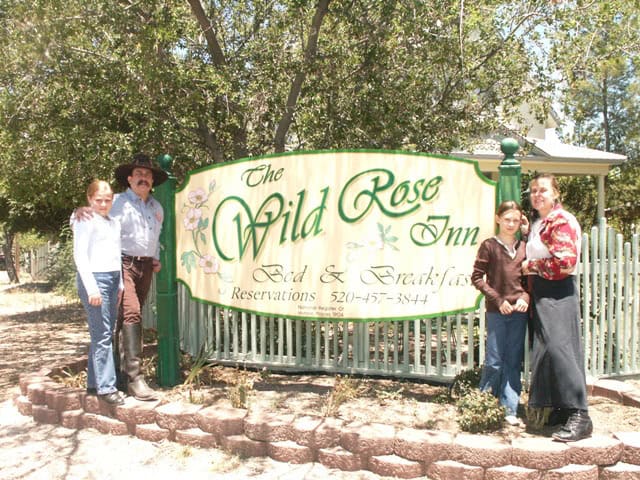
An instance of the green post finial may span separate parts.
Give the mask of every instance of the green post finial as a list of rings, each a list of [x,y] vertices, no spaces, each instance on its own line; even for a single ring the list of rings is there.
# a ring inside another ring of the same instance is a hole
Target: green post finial
[[[520,162],[515,158],[515,154],[519,148],[519,144],[517,140],[512,138],[504,138],[501,142],[501,150],[504,154],[504,158],[498,169],[499,173],[498,186],[496,194],[496,207],[504,201],[511,200],[515,201],[521,204],[521,169]]]
[[[162,154],[157,157],[157,161],[161,168],[168,173],[170,172],[172,164],[173,164],[173,158],[168,154]]]
[[[517,140],[511,137],[507,137],[502,140],[500,145],[502,153],[504,154],[504,158],[501,165],[519,165],[519,162],[515,158],[515,154],[519,148],[519,144]]]

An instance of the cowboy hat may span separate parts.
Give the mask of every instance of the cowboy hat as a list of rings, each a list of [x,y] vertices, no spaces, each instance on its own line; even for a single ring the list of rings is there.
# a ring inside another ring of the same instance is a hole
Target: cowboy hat
[[[134,155],[131,163],[123,164],[119,165],[115,170],[115,177],[119,184],[125,187],[129,187],[128,177],[131,175],[134,168],[145,168],[152,171],[153,179],[153,186],[157,186],[168,180],[168,175],[165,171],[155,166],[147,155],[142,153],[138,153]]]

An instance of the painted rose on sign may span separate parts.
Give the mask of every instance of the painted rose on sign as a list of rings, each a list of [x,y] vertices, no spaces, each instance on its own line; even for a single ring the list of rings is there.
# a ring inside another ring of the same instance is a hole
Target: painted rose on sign
[[[203,215],[203,211],[210,210],[207,204],[210,195],[215,189],[215,180],[212,180],[209,185],[208,192],[202,188],[198,188],[189,192],[187,197],[189,202],[183,206],[182,211],[184,212],[183,225],[185,230],[191,232],[194,247],[192,250],[184,251],[180,256],[182,266],[189,272],[193,269],[199,268],[206,274],[217,275],[224,281],[230,281],[223,275],[218,258],[210,254],[207,250],[207,237],[206,232],[209,226],[209,219]]]

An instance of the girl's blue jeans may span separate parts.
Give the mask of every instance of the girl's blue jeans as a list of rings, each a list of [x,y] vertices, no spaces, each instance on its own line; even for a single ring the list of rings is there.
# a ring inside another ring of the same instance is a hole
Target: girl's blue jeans
[[[498,312],[486,312],[487,324],[486,357],[481,376],[480,387],[481,391],[489,391],[495,395],[506,410],[506,415],[516,415],[522,386],[521,381],[521,368],[524,352],[524,341],[527,325],[528,313],[515,312],[509,315],[504,315]]]
[[[87,292],[78,274],[76,280],[79,296],[87,314],[90,339],[88,362],[87,387],[96,389],[99,395],[111,393],[116,391],[116,376],[113,349],[113,335],[117,318],[117,308],[118,290],[120,282],[120,271],[113,272],[97,272],[93,273],[102,297],[102,306],[93,306],[89,304]]]

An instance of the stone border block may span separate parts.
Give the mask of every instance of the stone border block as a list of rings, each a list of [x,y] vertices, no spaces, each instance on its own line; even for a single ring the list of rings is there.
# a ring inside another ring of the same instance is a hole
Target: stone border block
[[[296,430],[296,425],[293,426],[293,440],[303,445],[308,446],[314,449],[329,448],[339,446],[341,434],[344,424],[342,420],[332,417],[325,417],[313,432],[305,432],[304,430]]]
[[[485,468],[490,467],[497,467],[511,464],[512,450],[511,444],[499,438],[483,435],[459,434],[455,439],[453,443],[453,452],[450,459],[469,465],[481,466]]]
[[[32,416],[32,407],[33,405],[28,398],[24,395],[19,395],[14,401],[20,414],[26,416]]]
[[[621,461],[630,464],[640,465],[640,432],[615,432],[613,435],[623,443],[624,449],[622,454]]]
[[[235,454],[245,457],[262,457],[267,456],[267,443],[251,439],[245,435],[232,435],[234,436],[223,437],[221,441],[223,448]]]
[[[369,459],[368,463],[368,467],[372,472],[382,476],[386,476],[406,479],[419,477],[424,475],[424,466],[422,463],[405,459],[396,455],[385,455],[383,456],[374,456]]]
[[[78,430],[83,428],[83,415],[85,414],[84,410],[80,409],[74,410],[67,410],[60,412],[60,424],[65,427],[70,429],[74,429]]]
[[[37,405],[33,404],[32,407],[32,412],[34,421],[45,424],[58,424],[60,420],[59,412],[44,405]]]
[[[301,417],[297,417],[292,424],[292,440],[301,445],[305,446],[314,447],[315,445],[315,435],[319,428],[323,423],[323,418],[316,416],[303,416]]]
[[[535,469],[531,469],[512,465],[503,466],[494,468],[487,468],[485,471],[485,480],[541,480],[541,472]]]
[[[441,460],[445,460],[450,458],[452,452],[454,436],[446,432],[426,430],[420,430],[407,428],[399,431],[396,435],[394,447],[394,453],[402,457],[410,460],[421,461],[428,464]]]
[[[150,402],[137,400],[132,397],[126,397],[124,405],[117,406],[115,410],[115,418],[129,424],[137,425],[140,424],[148,424],[155,423],[156,417],[156,413],[155,409],[159,405],[159,401]]]
[[[244,420],[244,431],[246,436],[253,440],[265,442],[275,442],[289,440],[293,439],[292,428],[292,424],[295,418],[293,414],[281,415],[271,412],[259,411],[255,411],[246,416]]]
[[[559,468],[549,470],[545,473],[544,480],[598,480],[599,472],[598,467],[594,465],[583,465],[569,464]]]
[[[80,401],[83,409],[88,413],[116,418],[116,412],[117,406],[106,402],[100,399],[97,395],[84,392],[79,394]]]
[[[247,415],[247,411],[243,409],[228,407],[223,407],[211,406],[200,410],[196,413],[195,420],[199,428],[206,432],[212,433],[220,437],[225,436],[230,436],[243,434],[244,430],[244,420]]]
[[[567,461],[572,464],[594,465],[612,465],[616,463],[621,459],[624,448],[623,443],[614,438],[597,435],[592,436],[592,437],[569,444],[569,450],[567,454]]]
[[[359,454],[364,457],[390,455],[394,453],[395,433],[395,427],[376,423],[368,424],[364,424],[356,422],[345,426],[340,437],[340,445],[346,449]]]
[[[50,377],[35,374],[31,373],[27,373],[19,375],[19,383],[20,391],[23,396],[28,396],[28,386],[33,383],[39,383],[50,382],[52,381]]]
[[[277,461],[295,464],[300,464],[309,463],[314,461],[315,453],[312,449],[306,446],[300,445],[292,441],[285,441],[267,443],[267,452],[268,456]]]
[[[99,415],[94,413],[90,413],[85,411],[85,412],[83,416],[82,417],[82,424],[83,428],[92,428],[96,429]]]
[[[636,465],[620,462],[615,465],[604,467],[600,473],[600,480],[636,480],[640,478],[640,465]]]
[[[570,447],[563,443],[553,441],[548,438],[520,438],[512,441],[512,464],[518,466],[535,469],[546,470],[559,468],[567,464],[566,456]]]
[[[80,396],[83,390],[76,388],[63,388],[58,390],[54,390],[50,396],[49,390],[47,393],[47,403],[50,408],[53,408],[61,412],[69,410],[74,410],[81,409],[82,405]]]
[[[631,392],[635,389],[630,385],[620,381],[605,379],[599,379],[594,382],[592,395],[608,398],[619,403],[623,404],[623,393]]]
[[[161,427],[172,431],[181,430],[187,430],[193,428],[197,428],[198,426],[195,420],[195,414],[202,409],[202,405],[189,404],[181,402],[172,402],[157,407],[155,410],[156,414],[156,423]]]
[[[218,446],[217,436],[211,433],[205,432],[198,428],[194,428],[186,430],[176,430],[175,435],[175,441],[180,444],[203,448],[213,448]]]
[[[355,471],[364,469],[366,465],[361,456],[353,453],[341,447],[337,446],[335,447],[327,448],[323,448],[318,451],[318,461],[324,466],[344,471]]]
[[[30,383],[27,387],[27,396],[29,400],[34,405],[46,405],[46,393],[48,389],[59,387],[60,384],[57,384],[49,379],[48,381],[40,382],[36,382]]]
[[[114,418],[108,417],[102,415],[98,415],[96,419],[96,423],[95,428],[99,431],[106,434],[117,435],[126,435],[129,433],[127,424],[125,422],[118,420]]]
[[[623,405],[638,408],[640,408],[640,392],[636,391],[631,392],[623,392],[622,397],[622,401]]]
[[[443,461],[438,461],[431,464],[427,467],[427,475],[430,480],[484,480],[484,468],[477,466],[471,466],[450,460],[445,460]]]
[[[153,442],[158,442],[171,439],[171,431],[160,427],[154,423],[152,424],[139,424],[135,425],[135,436],[140,439]]]

